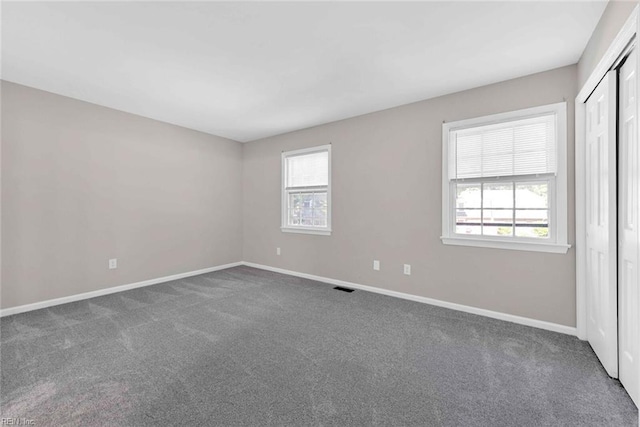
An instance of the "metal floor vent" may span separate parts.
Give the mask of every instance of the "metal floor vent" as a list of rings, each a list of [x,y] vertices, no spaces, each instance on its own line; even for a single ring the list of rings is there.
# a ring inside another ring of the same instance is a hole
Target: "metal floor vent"
[[[345,292],[350,293],[354,291],[354,289],[345,288],[340,286],[337,286],[333,288],[333,289]]]

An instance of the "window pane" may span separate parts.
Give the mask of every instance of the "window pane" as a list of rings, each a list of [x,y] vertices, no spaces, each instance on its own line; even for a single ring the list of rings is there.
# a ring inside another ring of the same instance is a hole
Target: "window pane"
[[[458,210],[463,209],[473,208],[474,209],[481,208],[481,184],[456,184],[456,206]]]
[[[516,208],[529,208],[548,209],[548,196],[549,182],[534,182],[532,183],[520,183],[516,184]]]
[[[511,224],[507,225],[489,225],[488,226],[486,222],[483,228],[483,235],[492,236],[513,236],[513,228]]]
[[[549,182],[516,182],[464,183],[456,184],[456,234],[462,234],[480,235],[503,237],[549,238]],[[478,210],[478,202],[482,208]]]
[[[326,221],[327,218],[326,211],[322,210],[314,210],[314,213],[313,218],[319,220]]]
[[[303,210],[304,209],[308,209],[313,207],[313,193],[300,193],[301,201]]]
[[[516,223],[524,224],[531,223],[535,224],[538,223],[548,223],[549,212],[548,210],[532,209],[516,209]]]
[[[516,226],[516,237],[539,238],[544,239],[549,238],[549,231],[548,224],[541,224],[538,226],[533,227],[529,226]]]
[[[327,195],[327,191],[319,192],[312,191],[308,192],[301,192],[289,193],[288,197],[289,201],[288,224],[293,225],[315,227],[327,227],[327,214],[328,210]]]
[[[288,213],[288,225],[300,225],[300,211],[299,209],[295,210],[294,209],[290,209]]]
[[[314,218],[320,218],[325,219],[327,216],[326,212],[327,214],[326,208],[314,208],[313,213]]]
[[[291,194],[290,192],[289,197],[289,208],[292,209],[297,209],[297,210],[301,209],[302,205],[302,198],[300,194],[296,193]]]
[[[498,183],[483,183],[483,196],[482,200],[483,208],[483,235],[492,236],[513,236],[513,183],[509,182],[502,182]]]
[[[327,227],[327,192],[321,192],[319,193],[314,193],[313,204],[313,225],[319,227]]]
[[[313,201],[314,205],[314,208],[318,209],[319,208],[324,208],[326,211],[327,203],[327,195],[326,191],[321,193],[314,193],[314,197]]]
[[[301,213],[302,218],[313,218],[313,209],[309,207],[306,207],[301,210],[302,214]]]
[[[461,234],[481,235],[481,209],[458,209],[456,215],[456,233]]]
[[[497,208],[509,208],[509,209],[513,208],[513,183],[509,182],[505,183],[483,183],[482,206],[484,209]]]
[[[519,183],[516,188],[516,237],[539,238],[549,238],[549,213],[548,208],[549,186],[549,182],[534,182],[530,183]]]
[[[516,209],[516,237],[541,238],[549,238],[549,210],[531,209]]]
[[[483,220],[485,225],[490,224],[511,226],[513,222],[513,209],[495,209],[489,210],[485,209],[483,212]]]

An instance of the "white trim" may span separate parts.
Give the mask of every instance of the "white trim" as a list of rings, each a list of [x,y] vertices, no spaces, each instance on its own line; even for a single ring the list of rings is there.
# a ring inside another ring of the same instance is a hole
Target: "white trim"
[[[583,340],[587,339],[586,329],[587,321],[586,280],[586,214],[585,207],[586,173],[585,168],[586,112],[584,104],[605,75],[619,60],[626,51],[638,33],[640,24],[638,18],[640,6],[636,6],[579,92],[575,100],[575,188],[576,254],[576,313],[577,337]]]
[[[163,277],[117,286],[59,298],[4,309],[0,310],[0,317],[12,315],[78,301],[129,290],[157,284],[212,272],[242,265],[241,261],[227,264]]]
[[[92,298],[129,290],[208,273],[242,265],[322,282],[390,296],[464,312],[551,331],[571,335],[576,335],[576,328],[538,320],[444,301],[349,282],[258,264],[250,262],[242,261],[184,273],[122,285],[74,295],[0,310],[0,317],[12,315]]]
[[[577,337],[582,340],[587,340],[586,327],[587,323],[586,302],[586,197],[585,169],[586,155],[585,149],[586,139],[586,135],[584,131],[586,128],[586,105],[583,103],[576,102],[575,107],[575,123],[576,127],[575,138],[575,211],[576,233],[575,240],[576,262],[576,313]]]
[[[449,148],[449,128],[445,123],[442,127],[442,175],[441,179],[442,193],[442,200],[441,205],[442,213],[441,217],[442,225],[442,235],[441,239],[444,237],[448,237],[452,228],[450,221],[451,217],[450,198],[449,159],[450,155]]]
[[[380,288],[334,279],[268,266],[244,261],[243,265],[264,270],[280,273],[322,282],[334,285],[366,291],[436,306],[478,315],[537,328],[551,331],[574,336],[576,335],[576,328],[549,322],[524,317],[453,303]]]
[[[517,110],[493,114],[448,122],[443,123],[443,127],[449,130],[459,130],[477,126],[478,125],[486,126],[521,119],[553,113],[560,114],[564,106],[566,113],[566,102],[560,102],[558,103],[550,104],[538,106]]]
[[[577,102],[584,103],[605,75],[617,61],[622,53],[625,51],[627,46],[636,34],[637,30],[638,6],[636,6],[621,29],[618,33],[601,59],[581,89],[576,98]]]
[[[325,235],[331,235],[332,189],[332,147],[330,143],[325,145],[288,151],[283,151],[281,155],[281,232],[287,232],[304,234]],[[327,223],[326,227],[297,227],[287,225],[287,209],[286,186],[285,180],[286,172],[285,159],[292,156],[308,154],[325,151],[328,151],[328,173],[327,196]]]
[[[304,228],[302,227],[281,227],[281,232],[294,233],[304,234],[323,235],[331,235],[331,229]]]
[[[443,123],[442,130],[442,235],[441,239],[444,244],[458,245],[529,251],[556,253],[566,253],[570,247],[568,243],[567,186],[567,102],[551,104],[451,122]],[[550,215],[549,224],[551,228],[549,240],[545,242],[536,242],[529,239],[511,237],[491,239],[484,237],[477,238],[456,234],[453,229],[452,219],[455,209],[451,195],[451,181],[449,177],[450,155],[450,149],[449,138],[452,131],[479,125],[488,125],[551,113],[556,114],[556,130],[557,170],[552,191],[549,200]]]
[[[568,130],[567,103],[563,101],[564,106],[558,113],[556,126],[558,135],[557,148],[558,151],[555,193],[552,198],[555,208],[551,213],[553,221],[555,219],[556,235],[556,245],[568,245],[568,160],[567,156]]]
[[[571,245],[565,244],[543,243],[532,242],[512,241],[494,240],[488,239],[470,238],[441,237],[442,242],[447,245],[452,245],[476,247],[500,249],[505,249],[527,251],[540,252],[557,253],[566,254]]]

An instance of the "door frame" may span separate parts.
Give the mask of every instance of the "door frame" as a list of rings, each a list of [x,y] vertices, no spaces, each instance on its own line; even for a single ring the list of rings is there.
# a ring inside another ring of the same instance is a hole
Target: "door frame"
[[[608,71],[616,66],[624,57],[630,49],[640,33],[640,22],[638,18],[640,6],[636,6],[600,61],[587,80],[575,99],[575,210],[576,232],[576,326],[578,339],[587,340],[587,327],[586,244],[586,173],[585,169],[586,155],[585,145],[586,141],[586,107],[585,102]],[[640,108],[640,97],[637,97],[638,106]],[[640,63],[640,55],[636,55],[639,63]],[[640,125],[638,131],[640,137]]]
[[[585,170],[592,170],[586,174],[585,210],[586,227],[585,251],[588,263],[586,267],[586,290],[587,310],[596,310],[587,316],[586,337],[609,376],[618,379],[618,356],[619,352],[618,335],[618,274],[617,239],[618,235],[617,218],[617,168],[618,154],[617,150],[618,74],[617,69],[611,69],[605,76],[585,103],[587,118],[585,149]],[[604,107],[605,112],[600,111]]]

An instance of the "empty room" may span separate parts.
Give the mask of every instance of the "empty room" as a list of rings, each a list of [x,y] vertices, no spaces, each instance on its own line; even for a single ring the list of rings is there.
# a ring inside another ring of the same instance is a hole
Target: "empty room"
[[[55,426],[638,426],[640,395],[640,169],[638,113],[640,15],[638,1],[573,1],[255,2],[128,1],[1,1],[0,125],[0,425]]]

